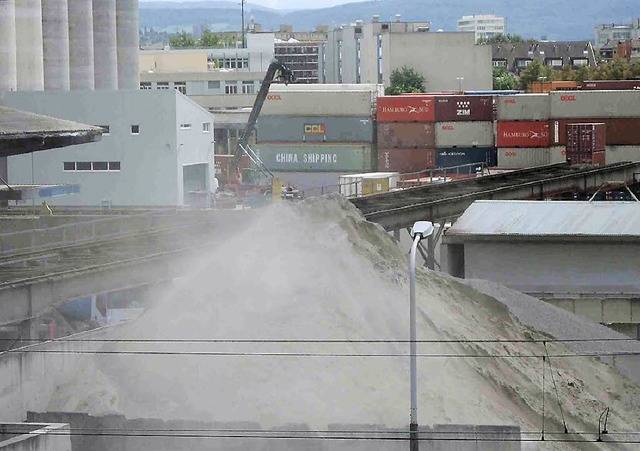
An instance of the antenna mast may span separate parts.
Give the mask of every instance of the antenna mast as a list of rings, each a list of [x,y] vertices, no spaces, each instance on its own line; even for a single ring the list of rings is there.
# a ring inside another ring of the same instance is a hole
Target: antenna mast
[[[241,0],[241,5],[242,25],[242,48],[246,48],[245,33],[245,12],[244,10],[245,0]]]

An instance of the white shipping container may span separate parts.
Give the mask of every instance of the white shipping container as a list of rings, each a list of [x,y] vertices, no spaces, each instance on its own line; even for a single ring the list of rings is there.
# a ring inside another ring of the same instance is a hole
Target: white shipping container
[[[318,92],[360,92],[365,91],[374,93],[378,95],[384,95],[384,85],[378,84],[288,84],[272,84],[270,87],[270,92],[307,92],[311,91]]]
[[[606,146],[605,161],[606,164],[610,164],[629,161],[632,162],[636,161],[640,161],[640,146]]]
[[[551,118],[556,119],[597,118],[601,119],[614,118],[622,118],[627,117],[631,118],[640,116],[640,91],[553,91],[549,93],[551,102]]]
[[[543,94],[528,94],[506,95],[497,97],[497,121],[542,121],[549,120],[551,116],[551,106],[549,94],[545,93]]]
[[[550,164],[563,163],[567,161],[566,154],[566,146],[551,146],[550,149]]]
[[[373,95],[370,91],[283,91],[270,92],[265,101],[262,111],[262,115],[318,116],[372,116],[374,108]]]
[[[472,121],[468,122],[440,122],[436,123],[435,131],[436,139],[436,148],[453,147],[493,147],[495,142],[494,127],[493,122],[485,121]]]
[[[386,192],[396,187],[400,179],[400,173],[396,172],[378,172],[374,173],[368,173],[354,174],[340,175],[339,179],[340,189],[340,194],[346,197],[357,197],[363,195],[363,181],[370,180],[375,182],[378,181],[386,180],[387,185],[381,184],[373,190],[377,192]]]
[[[549,148],[498,148],[497,163],[499,168],[517,169],[541,166],[551,164],[551,152]]]

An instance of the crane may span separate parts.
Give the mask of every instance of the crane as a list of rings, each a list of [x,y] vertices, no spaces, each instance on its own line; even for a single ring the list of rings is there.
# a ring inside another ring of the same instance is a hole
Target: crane
[[[268,94],[271,84],[275,82],[282,82],[289,84],[295,80],[293,73],[290,69],[276,59],[274,59],[270,64],[255,100],[249,118],[242,135],[238,142],[233,162],[233,167],[238,183],[242,182],[240,167],[241,160],[243,155],[247,155],[252,162],[261,173],[271,181],[273,175],[251,148],[248,143],[249,139],[255,128],[257,120]]]

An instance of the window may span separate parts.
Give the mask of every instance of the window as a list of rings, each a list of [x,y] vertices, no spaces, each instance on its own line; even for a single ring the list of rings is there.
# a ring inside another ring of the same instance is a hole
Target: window
[[[157,89],[162,90],[168,90],[169,88],[169,83],[167,82],[161,82],[157,83]]]
[[[505,60],[494,60],[493,63],[493,67],[507,67],[507,61]]]
[[[182,123],[184,124],[180,124],[180,129],[183,130],[187,130],[191,129],[191,124],[189,123]]]
[[[64,171],[75,171],[76,169],[76,163],[74,162],[65,162],[64,161],[63,166]]]
[[[531,64],[532,60],[528,59],[517,59],[516,64],[518,68],[523,68],[527,67]]]
[[[244,81],[242,84],[242,93],[245,94],[254,94],[255,92],[255,86],[253,81]]]
[[[108,125],[98,125],[96,126],[102,129],[102,135],[105,136],[109,136],[110,134],[110,126]]]
[[[119,162],[64,162],[63,165],[64,171],[78,171],[89,172],[94,171],[99,172],[112,171],[120,171],[121,163]]]
[[[143,90],[151,90],[152,88],[152,84],[149,82],[141,82],[140,85],[140,89]]]
[[[236,94],[238,93],[238,89],[237,84],[226,84],[225,87],[225,94]],[[229,82],[232,83],[236,83],[234,82]]]
[[[91,171],[92,169],[92,163],[90,162],[76,162],[76,170],[79,171]]]
[[[93,162],[92,165],[92,170],[95,171],[107,171],[108,169],[108,163],[106,162]]]
[[[108,165],[108,170],[111,171],[120,171],[121,167],[121,162],[109,162]]]
[[[140,126],[138,125],[131,125],[131,134],[134,135],[139,135],[140,131]]]
[[[588,64],[588,59],[584,58],[577,58],[573,60],[573,65],[577,67],[581,67],[589,65]]]
[[[174,84],[174,88],[186,96],[187,92],[186,82],[175,82]]]
[[[558,67],[562,67],[563,63],[563,60],[560,58],[551,58],[546,60],[546,64],[547,66]]]
[[[211,131],[211,123],[207,122],[206,122],[202,124],[202,130],[205,134],[206,133]]]
[[[220,81],[208,81],[208,89],[220,89]]]

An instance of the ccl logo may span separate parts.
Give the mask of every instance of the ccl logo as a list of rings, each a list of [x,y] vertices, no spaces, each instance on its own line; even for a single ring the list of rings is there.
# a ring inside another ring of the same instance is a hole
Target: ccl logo
[[[504,154],[505,157],[514,157],[516,156],[516,152],[514,151],[506,151]]]
[[[276,94],[272,94],[267,96],[267,100],[272,100],[281,101],[282,99],[282,97],[280,95]]]
[[[561,97],[560,95],[560,100],[564,102],[576,101],[577,100],[575,95],[562,95]]]
[[[514,99],[505,99],[504,102],[506,104],[517,104],[517,101]]]
[[[309,135],[325,135],[326,133],[326,125],[324,124],[305,124],[304,127],[304,134]]]

